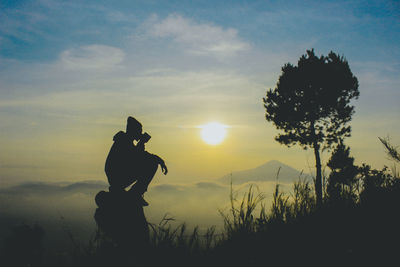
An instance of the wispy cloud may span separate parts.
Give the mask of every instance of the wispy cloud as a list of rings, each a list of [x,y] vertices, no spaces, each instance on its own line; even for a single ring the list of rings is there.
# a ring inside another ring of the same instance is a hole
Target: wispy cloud
[[[122,62],[124,58],[125,54],[121,49],[114,47],[96,44],[94,45],[82,46],[80,47],[66,50],[61,53],[60,59],[66,68],[71,69],[109,69],[116,66]]]
[[[8,9],[0,11],[0,35],[4,35],[1,37],[7,39],[11,37],[17,39],[27,42],[31,41],[38,36],[43,36],[47,34],[39,27],[45,23],[48,23],[48,19],[45,15],[35,12],[24,10],[10,10]]]
[[[147,24],[148,29],[147,30],[149,35],[160,38],[171,38],[176,43],[182,46],[186,52],[198,55],[210,55],[218,57],[227,57],[232,56],[241,51],[248,49],[250,45],[239,37],[237,29],[231,28],[226,29],[209,23],[198,23],[192,20],[177,14],[171,14],[162,20],[159,20],[157,16],[152,16]]]

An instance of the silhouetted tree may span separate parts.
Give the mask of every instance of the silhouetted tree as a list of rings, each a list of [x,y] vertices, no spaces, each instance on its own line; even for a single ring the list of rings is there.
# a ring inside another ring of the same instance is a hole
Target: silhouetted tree
[[[395,195],[400,196],[400,180],[391,173],[386,166],[381,170],[372,169],[370,165],[364,164],[359,168],[360,175],[363,182],[363,189],[360,195],[360,200],[364,202],[373,202],[377,205],[383,201],[381,200],[387,199],[391,193],[389,192],[396,192]]]
[[[307,54],[303,55],[299,60],[297,66],[287,63],[282,68],[282,73],[274,90],[270,89],[263,100],[266,111],[266,120],[273,122],[278,129],[285,131],[274,138],[279,142],[288,146],[298,143],[305,149],[313,147],[316,161],[316,178],[315,185],[316,197],[318,206],[322,201],[322,187],[320,150],[328,148],[337,143],[345,137],[350,136],[351,128],[347,124],[351,119],[354,109],[350,104],[351,99],[359,97],[357,78],[353,75],[346,59],[332,52],[327,56],[316,57],[313,50],[307,50]]]
[[[358,167],[354,165],[354,158],[350,156],[350,148],[346,146],[341,142],[340,142],[335,149],[332,154],[330,159],[327,164],[327,165],[331,170],[328,180],[327,192],[331,200],[336,200],[340,198],[343,198],[355,201],[356,196],[354,190],[354,186],[357,181]]]

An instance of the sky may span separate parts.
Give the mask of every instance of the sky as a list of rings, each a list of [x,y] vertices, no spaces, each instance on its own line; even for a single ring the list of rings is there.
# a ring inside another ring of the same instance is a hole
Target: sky
[[[114,135],[125,128],[127,116],[135,116],[152,137],[146,148],[164,159],[169,169],[168,176],[158,175],[154,182],[193,182],[221,177],[233,171],[253,168],[271,160],[278,160],[299,170],[312,171],[315,164],[312,151],[295,147],[287,148],[273,140],[278,132],[272,124],[266,121],[262,99],[269,88],[274,88],[281,72],[281,67],[288,62],[295,64],[307,49],[314,48],[317,55],[326,54],[332,51],[345,57],[359,82],[360,98],[354,101],[355,113],[351,122],[353,136],[346,140],[358,165],[364,162],[378,168],[392,164],[386,156],[378,137],[390,136],[392,144],[400,144],[400,4],[395,1],[54,1],[8,1],[0,0],[0,187],[28,181],[58,182],[62,181],[105,180],[104,163]],[[209,145],[201,139],[199,126],[214,121],[228,125],[226,138],[220,145]],[[325,164],[330,153],[323,153],[322,159]]]

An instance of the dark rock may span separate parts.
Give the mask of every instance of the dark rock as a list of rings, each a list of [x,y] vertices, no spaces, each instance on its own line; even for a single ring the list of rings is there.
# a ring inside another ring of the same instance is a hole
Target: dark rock
[[[127,249],[141,249],[147,246],[149,241],[149,230],[147,221],[145,217],[143,207],[137,195],[130,192],[124,192],[113,193],[104,191],[100,191],[95,197],[95,201],[98,206],[95,213],[94,217],[99,228],[106,238],[114,242],[116,246]]]

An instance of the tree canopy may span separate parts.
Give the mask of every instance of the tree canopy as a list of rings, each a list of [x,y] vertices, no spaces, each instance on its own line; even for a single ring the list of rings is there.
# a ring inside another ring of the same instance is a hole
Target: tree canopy
[[[297,143],[306,148],[316,142],[320,144],[324,143],[325,148],[345,137],[350,135],[351,128],[347,124],[351,119],[354,109],[349,103],[352,98],[359,98],[358,79],[353,75],[345,58],[332,52],[327,56],[316,57],[313,50],[309,50],[299,59],[297,67],[287,62],[282,68],[282,73],[274,90],[270,89],[264,99],[264,105],[266,109],[266,119],[273,122],[277,128],[285,132],[276,137],[277,141],[288,146]]]

